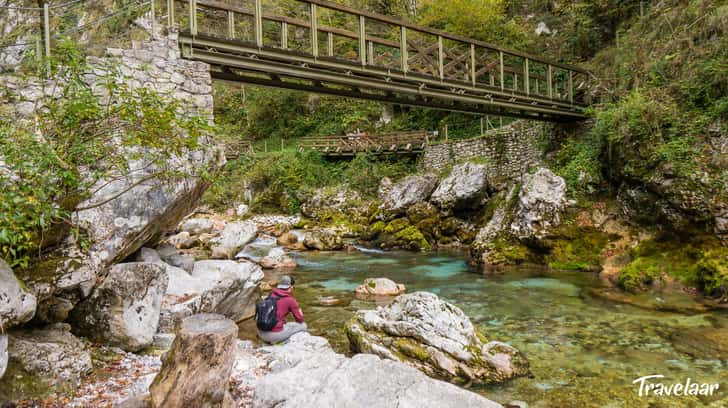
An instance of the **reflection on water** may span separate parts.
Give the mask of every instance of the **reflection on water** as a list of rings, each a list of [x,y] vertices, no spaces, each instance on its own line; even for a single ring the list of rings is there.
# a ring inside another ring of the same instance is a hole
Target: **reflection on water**
[[[600,287],[600,282],[595,275],[576,272],[550,272],[525,268],[494,275],[480,275],[470,271],[462,254],[437,253],[433,254],[398,252],[380,253],[307,252],[296,255],[299,266],[294,273],[297,283],[296,297],[301,301],[311,332],[327,337],[339,352],[348,352],[348,344],[342,330],[343,324],[356,310],[375,307],[374,303],[353,299],[353,289],[369,277],[386,277],[406,285],[409,292],[421,290],[433,292],[462,308],[487,337],[508,342],[522,350],[531,361],[534,378],[517,379],[505,385],[474,390],[500,402],[517,399],[526,401],[533,407],[728,407],[728,397],[724,388],[728,388],[728,355],[701,356],[700,352],[688,354],[678,351],[671,342],[674,334],[696,329],[728,327],[725,313],[714,312],[691,314],[659,312],[593,298],[584,289]],[[660,397],[640,398],[633,380],[649,374],[663,374],[665,383],[684,382],[688,376],[691,381],[721,383],[721,389],[712,397]],[[316,299],[322,296],[332,296],[344,299],[344,306],[320,306]]]

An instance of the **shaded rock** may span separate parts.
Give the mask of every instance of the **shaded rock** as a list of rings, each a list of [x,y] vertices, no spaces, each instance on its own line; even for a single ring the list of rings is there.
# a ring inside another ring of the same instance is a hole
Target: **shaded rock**
[[[261,267],[268,269],[285,268],[293,268],[297,265],[295,261],[290,257],[286,253],[283,249],[284,248],[276,247],[271,249],[267,255],[261,259],[260,263]]]
[[[182,319],[175,332],[176,337],[159,373],[150,387],[152,407],[233,407],[234,403],[229,393],[227,380],[230,376],[235,356],[238,328],[235,322],[220,315],[210,314],[200,314]]]
[[[113,266],[102,284],[97,287],[89,298],[83,301],[73,310],[71,317],[77,332],[95,341],[121,348],[127,351],[137,351],[151,344],[158,327],[162,298],[168,286],[168,277],[164,267],[156,263],[124,263]]]
[[[179,230],[182,232],[187,232],[192,235],[197,235],[203,233],[207,233],[211,232],[214,226],[214,222],[212,220],[204,218],[191,218],[186,220],[180,225]]]
[[[8,337],[5,335],[0,335],[0,380],[4,375],[8,365],[9,356],[8,355]]]
[[[336,230],[330,229],[323,229],[319,230],[316,230],[306,233],[303,243],[307,249],[311,249],[324,251],[335,250],[343,249],[343,242],[340,235]]]
[[[72,335],[68,324],[58,323],[39,329],[14,331],[9,336],[9,369],[5,378],[0,384],[0,400],[10,400],[23,397],[35,392],[62,391],[71,391],[76,389],[82,377],[91,373],[93,369],[91,357],[83,342]]]
[[[187,249],[192,248],[200,244],[200,241],[198,237],[192,236],[188,231],[184,231],[177,234],[171,236],[167,239],[167,243],[179,249]]]
[[[255,312],[255,304],[259,298],[260,291],[259,287],[264,275],[259,266],[249,261],[238,262],[223,260],[197,261],[191,274],[179,268],[169,267],[167,271],[169,278],[169,284],[163,300],[159,326],[159,332],[171,332],[176,321],[198,313],[215,313],[223,315],[235,321],[239,321],[252,317]]]
[[[387,177],[383,177],[380,181],[377,192],[377,197],[382,200],[384,200],[391,190],[393,184],[390,178]]]
[[[437,188],[429,200],[444,210],[457,209],[469,209],[476,208],[482,205],[488,194],[489,180],[488,168],[484,165],[467,162],[453,167],[452,171],[449,176],[442,180]]]
[[[143,246],[138,252],[135,258],[136,262],[161,262],[162,260],[160,254],[156,250],[149,248]]]
[[[383,358],[404,362],[434,377],[465,383],[499,383],[515,377],[529,374],[529,363],[519,351],[505,343],[495,342],[485,343],[468,318],[459,308],[441,300],[434,293],[416,292],[396,297],[389,305],[372,310],[360,311],[347,323],[346,328],[352,351],[375,354]]]
[[[367,278],[362,285],[356,288],[355,293],[359,296],[367,297],[370,296],[396,296],[405,293],[406,289],[405,285],[402,284],[398,284],[391,280],[386,278]]]
[[[34,317],[36,310],[36,297],[32,294],[25,291],[9,266],[6,262],[0,259],[0,328],[4,330],[9,328],[26,322]]]
[[[255,383],[255,398],[252,405],[256,407],[333,407],[345,405],[352,408],[388,408],[394,405],[402,407],[461,407],[502,408],[502,406],[479,395],[447,383],[430,378],[415,369],[399,362],[380,358],[370,354],[360,354],[350,358],[334,352],[324,338],[311,336],[307,333],[297,333],[284,344],[259,349],[270,361],[271,373],[258,379]]]
[[[181,252],[175,248],[171,246],[166,246],[158,248],[158,252],[163,261],[168,264],[172,266],[184,269],[186,271],[191,273],[194,267],[194,264],[196,260],[194,255],[186,253]]]
[[[560,214],[566,205],[566,184],[563,178],[556,175],[546,168],[540,168],[533,174],[527,174],[523,176],[521,189],[519,193],[517,206],[511,226],[511,233],[519,239],[530,238],[542,238],[550,228],[560,225]]]
[[[437,177],[432,174],[426,174],[424,175],[412,175],[407,177],[391,186],[391,189],[384,198],[383,208],[395,214],[399,214],[403,213],[411,206],[418,202],[426,201],[435,189],[437,185]]]
[[[220,259],[231,259],[247,244],[255,239],[258,231],[257,225],[254,222],[246,221],[244,222],[233,222],[226,225],[219,237],[211,242],[212,257]]]

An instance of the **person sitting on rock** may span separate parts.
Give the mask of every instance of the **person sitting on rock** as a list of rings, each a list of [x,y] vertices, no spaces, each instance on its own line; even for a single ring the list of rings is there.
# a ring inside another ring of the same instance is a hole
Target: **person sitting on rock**
[[[285,275],[281,279],[276,288],[274,288],[270,296],[276,300],[277,318],[277,323],[271,331],[258,330],[259,337],[265,342],[274,344],[286,340],[294,334],[298,332],[307,331],[307,326],[304,320],[303,314],[296,300],[292,295],[295,281],[292,277]],[[286,319],[290,313],[294,318],[296,322],[287,322]]]

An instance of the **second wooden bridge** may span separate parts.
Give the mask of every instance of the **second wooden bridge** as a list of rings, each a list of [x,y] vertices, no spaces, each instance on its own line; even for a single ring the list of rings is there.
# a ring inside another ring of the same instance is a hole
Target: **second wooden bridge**
[[[317,151],[327,156],[354,156],[359,153],[382,154],[416,154],[422,152],[434,135],[433,132],[416,131],[412,132],[401,132],[373,135],[362,134],[342,136],[309,137],[301,139],[298,151]]]

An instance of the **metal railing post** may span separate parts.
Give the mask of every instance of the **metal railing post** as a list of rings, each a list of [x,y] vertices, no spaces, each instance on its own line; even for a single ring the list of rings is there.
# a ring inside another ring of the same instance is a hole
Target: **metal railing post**
[[[440,80],[444,80],[444,65],[443,44],[443,40],[442,36],[438,35],[438,44],[437,42],[438,48],[438,68]]]
[[[49,5],[47,2],[43,4],[43,22],[45,54],[45,58],[49,60],[51,56],[51,50],[50,27]]]
[[[317,5],[314,3],[310,3],[310,14],[311,20],[310,22],[312,54],[313,54],[314,58],[318,57],[319,52],[318,49],[318,37],[317,14]],[[255,1],[261,1],[257,0]]]
[[[230,39],[234,39],[235,37],[235,29],[234,14],[232,11],[228,11],[227,15],[228,17],[228,38]]]
[[[549,64],[547,70],[547,80],[548,94],[548,98],[551,99],[553,98],[553,91],[552,66],[553,65]]]
[[[281,46],[284,50],[289,48],[288,47],[288,23],[284,21],[281,24]]]
[[[406,74],[408,70],[408,56],[406,26],[400,26],[400,43],[401,63],[402,71]]]
[[[471,64],[470,74],[473,87],[477,86],[476,85],[476,63],[475,46],[474,44],[470,44],[470,66]]]
[[[254,34],[256,46],[260,48],[263,46],[262,8],[261,0],[255,0],[254,7],[254,26],[255,32]]]
[[[175,24],[175,19],[174,0],[167,0],[168,24],[168,28],[173,28]]]
[[[569,71],[568,85],[569,87],[569,100],[572,105],[574,103],[574,99],[573,80],[573,71]]]
[[[499,65],[500,85],[501,91],[505,91],[504,70],[504,56],[502,51],[499,51]]]
[[[524,90],[526,95],[530,95],[530,77],[529,64],[529,60],[528,58],[524,58]]]
[[[189,0],[189,20],[190,32],[192,36],[196,36],[197,34],[197,19],[196,0]]]
[[[366,37],[366,19],[363,15],[359,15],[359,54],[361,65],[365,66],[367,62]]]

